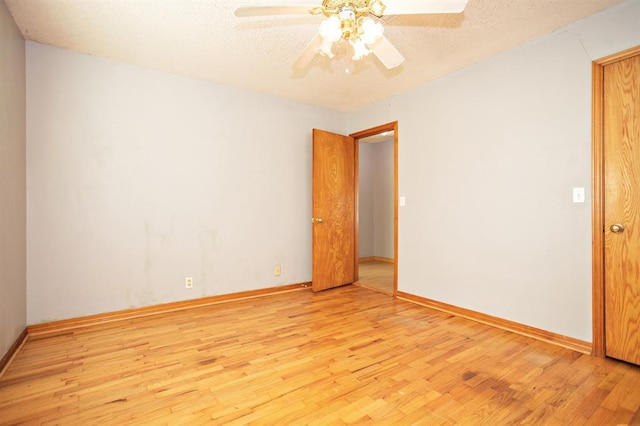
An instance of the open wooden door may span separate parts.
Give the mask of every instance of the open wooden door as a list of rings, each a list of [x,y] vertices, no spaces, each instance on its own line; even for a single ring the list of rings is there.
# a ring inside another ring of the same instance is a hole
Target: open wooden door
[[[605,289],[605,331],[606,355],[632,363],[640,365],[640,51],[637,55],[604,66],[604,98],[603,116],[604,164],[604,267]]]
[[[355,278],[355,140],[351,137],[313,129],[313,180],[312,235],[313,239],[312,284],[313,291],[318,291],[353,283]]]

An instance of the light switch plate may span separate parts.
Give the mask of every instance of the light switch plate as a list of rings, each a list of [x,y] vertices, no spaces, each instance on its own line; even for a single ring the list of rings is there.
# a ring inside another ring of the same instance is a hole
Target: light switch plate
[[[406,206],[406,197],[404,196],[400,196],[399,199],[399,205],[402,207]]]
[[[573,203],[584,203],[585,201],[585,188],[583,187],[574,187],[573,190]]]

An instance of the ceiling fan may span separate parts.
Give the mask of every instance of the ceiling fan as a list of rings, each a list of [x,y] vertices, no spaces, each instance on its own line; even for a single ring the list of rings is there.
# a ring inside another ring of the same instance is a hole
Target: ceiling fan
[[[319,32],[305,48],[294,63],[293,68],[297,70],[304,69],[318,52],[331,58],[335,57],[332,48],[335,43],[346,42],[353,48],[352,60],[358,60],[372,53],[379,59],[386,68],[391,69],[401,65],[405,59],[383,34],[384,29],[380,20],[383,16],[421,14],[452,13],[461,13],[466,6],[468,0],[383,0],[334,0],[323,0],[321,6],[309,5],[261,6],[238,7],[235,11],[235,16],[244,17],[300,14],[324,15],[326,19],[320,25]]]

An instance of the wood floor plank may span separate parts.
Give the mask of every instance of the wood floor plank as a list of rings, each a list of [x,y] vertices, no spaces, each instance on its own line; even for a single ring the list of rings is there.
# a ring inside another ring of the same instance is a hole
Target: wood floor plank
[[[347,286],[319,293],[308,291],[278,294],[103,324],[29,338],[0,380],[0,424],[249,424],[523,424],[640,424],[640,368],[614,360],[594,358],[563,348],[427,308],[358,286]]]
[[[358,284],[371,289],[387,294],[392,295],[394,291],[393,287],[394,277],[394,266],[393,262],[386,262],[373,259],[369,259],[367,260],[360,260],[358,267],[359,275]]]

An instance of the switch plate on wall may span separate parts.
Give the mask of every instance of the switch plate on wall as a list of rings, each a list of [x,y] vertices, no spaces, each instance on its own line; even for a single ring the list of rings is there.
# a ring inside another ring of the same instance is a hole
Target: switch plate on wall
[[[585,188],[583,187],[574,187],[573,190],[573,203],[584,203],[585,201]]]

